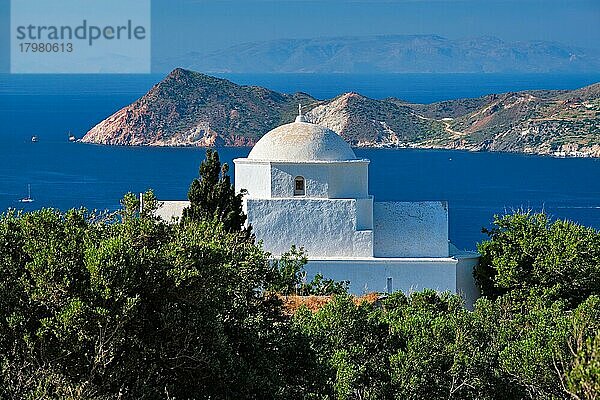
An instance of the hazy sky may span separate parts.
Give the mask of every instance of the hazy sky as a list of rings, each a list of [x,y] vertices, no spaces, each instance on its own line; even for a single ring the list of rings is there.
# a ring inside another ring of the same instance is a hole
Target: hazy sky
[[[495,36],[505,40],[550,40],[583,47],[600,48],[600,0],[589,1],[579,0],[558,1],[554,0],[434,0],[323,0],[319,1],[279,0],[214,1],[204,0],[154,0],[153,5],[153,50],[159,54],[175,54],[191,50],[202,51],[220,48],[237,43],[282,38],[301,38],[325,36],[391,34],[436,34],[451,38],[469,37],[486,35]]]
[[[283,38],[305,38],[329,36],[391,34],[436,34],[450,38],[456,38],[489,35],[505,40],[549,40],[589,48],[600,48],[600,0],[408,0],[322,0],[318,1],[286,0],[152,0],[152,50],[154,56],[163,59],[192,51],[214,50],[238,43]],[[9,36],[9,0],[0,0],[0,70],[8,64],[6,58]]]

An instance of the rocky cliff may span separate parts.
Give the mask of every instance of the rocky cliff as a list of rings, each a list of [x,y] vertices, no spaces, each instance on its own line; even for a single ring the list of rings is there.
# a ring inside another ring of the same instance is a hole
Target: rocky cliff
[[[600,83],[572,91],[528,91],[484,96],[480,98],[453,100],[430,104],[413,104],[394,98],[379,100],[370,99],[356,93],[347,93],[326,101],[319,101],[302,92],[291,95],[282,94],[259,87],[241,86],[228,81],[177,68],[141,98],[132,104],[123,108],[91,129],[81,141],[88,143],[123,145],[183,146],[211,146],[215,145],[238,146],[252,145],[265,133],[276,126],[293,120],[299,103],[303,105],[310,120],[336,131],[355,147],[391,147],[446,148],[480,151],[504,151],[567,156],[587,156],[600,157]]]
[[[267,131],[294,118],[299,104],[308,105],[315,103],[314,99],[305,94],[285,95],[259,87],[237,85],[229,81],[181,69],[176,69],[140,99],[118,111],[92,128],[83,138],[82,142],[115,145],[188,146],[209,146],[218,145],[237,146],[252,145]]]

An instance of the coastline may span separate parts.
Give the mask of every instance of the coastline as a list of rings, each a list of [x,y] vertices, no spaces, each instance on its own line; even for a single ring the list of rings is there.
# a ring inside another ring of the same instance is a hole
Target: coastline
[[[600,155],[596,155],[579,152],[546,152],[524,151],[496,150],[492,150],[464,147],[451,147],[411,144],[399,145],[377,144],[378,145],[360,146],[350,146],[354,149],[360,149],[375,150],[379,149],[392,150],[402,150],[406,149],[417,150],[429,150],[452,151],[471,153],[488,153],[511,154],[519,155],[558,158],[600,159]],[[250,149],[253,146],[241,145],[214,145],[208,146],[200,144],[194,145],[176,145],[155,143],[153,144],[109,144],[89,142],[85,142],[78,138],[77,143],[83,145],[124,148],[158,148],[181,149],[206,149],[215,148],[213,149],[226,148],[239,149],[246,148]]]

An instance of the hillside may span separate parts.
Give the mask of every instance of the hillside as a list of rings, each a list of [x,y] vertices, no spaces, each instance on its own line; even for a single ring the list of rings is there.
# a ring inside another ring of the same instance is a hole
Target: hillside
[[[164,60],[159,68],[164,71],[173,69],[172,62],[190,69],[207,73],[496,73],[556,73],[597,72],[600,68],[600,54],[594,50],[588,50],[549,41],[529,41],[507,42],[494,37],[480,37],[460,39],[450,39],[435,35],[384,35],[380,36],[336,37],[301,39],[283,39],[241,44],[220,50],[206,53],[192,52],[183,55],[175,60]]]
[[[191,146],[252,146],[262,135],[280,124],[293,121],[299,103],[304,106],[308,118],[337,132],[355,147],[398,147],[463,149],[477,151],[502,151],[569,156],[587,156],[600,157],[600,83],[572,91],[529,91],[489,95],[478,98],[453,100],[430,104],[412,104],[399,99],[374,100],[355,93],[347,93],[330,100],[320,101],[302,93],[288,95],[253,86],[240,86],[229,81],[177,68],[137,101],[123,108],[94,127],[83,137],[82,142],[115,145]]]
[[[400,104],[390,101],[373,100],[356,93],[346,93],[330,101],[320,104],[307,113],[307,117],[310,121],[327,127],[341,134],[351,145],[359,147],[394,146],[402,146],[427,140],[441,139],[444,135],[443,124],[439,122],[425,119],[417,115],[410,106]]]
[[[506,151],[545,154],[600,157],[600,83],[576,90],[550,92],[544,91],[520,92],[491,96],[486,104],[478,109],[456,118],[449,123],[447,130],[458,132],[451,136],[455,143],[460,143],[460,147],[475,150]]]
[[[265,132],[285,122],[292,120],[299,104],[308,105],[316,101],[306,94],[285,95],[261,87],[239,86],[229,81],[181,69],[175,69],[162,81],[154,86],[148,93],[132,104],[123,108],[94,127],[83,138],[82,142],[116,145],[193,146],[203,146],[222,145],[235,146],[252,145]]]

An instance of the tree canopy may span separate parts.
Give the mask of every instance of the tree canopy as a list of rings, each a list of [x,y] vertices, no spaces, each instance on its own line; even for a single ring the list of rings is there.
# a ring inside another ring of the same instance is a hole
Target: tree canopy
[[[211,155],[212,169],[200,173],[222,183],[220,195],[206,192],[201,179],[196,184],[200,198],[212,199],[211,208],[201,201],[190,208],[183,224],[166,223],[153,216],[157,202],[152,192],[144,193],[142,210],[135,195],[127,194],[118,213],[96,213],[81,209],[64,212],[48,209],[25,213],[10,210],[0,215],[0,399],[490,399],[597,399],[600,392],[600,312],[598,231],[565,221],[552,221],[543,214],[519,213],[496,218],[488,239],[479,246],[483,259],[475,273],[484,295],[469,312],[458,295],[427,290],[407,294],[395,293],[372,302],[360,301],[344,292],[344,284],[320,278],[307,283],[303,268],[307,255],[297,247],[276,261],[248,236],[241,233],[243,219],[237,198],[230,197],[231,184],[214,167],[219,159]],[[304,307],[294,312],[284,308],[279,294],[334,294],[317,312]],[[224,197],[237,206],[222,206]]]
[[[478,246],[482,258],[474,273],[483,294],[492,298],[511,292],[527,295],[531,290],[555,300],[565,300],[571,306],[575,307],[593,294],[600,294],[600,232],[569,221],[559,220],[551,221],[545,213],[517,212],[516,213],[495,218],[493,228],[483,230],[490,238]]]
[[[242,230],[247,217],[242,210],[244,191],[236,193],[235,188],[230,179],[228,172],[229,168],[227,164],[221,164],[218,153],[211,149],[207,149],[205,158],[202,162],[199,169],[199,178],[193,179],[188,192],[188,198],[191,205],[183,210],[182,222],[216,219],[221,222],[226,231],[233,232]]]
[[[268,296],[260,289],[269,283],[265,280],[273,274],[267,256],[260,248],[212,221],[193,221],[181,226],[166,224],[145,213],[135,215],[124,209],[122,217],[108,214],[97,215],[84,210],[72,210],[66,213],[46,209],[29,213],[8,212],[0,217],[0,360],[0,398],[273,398],[291,388],[301,388],[305,374],[282,373],[290,368],[288,361],[304,350],[301,342],[296,339],[276,299]]]

